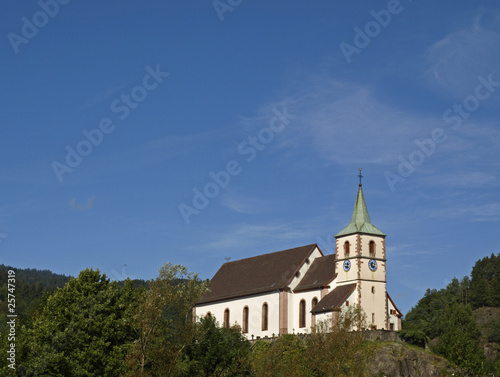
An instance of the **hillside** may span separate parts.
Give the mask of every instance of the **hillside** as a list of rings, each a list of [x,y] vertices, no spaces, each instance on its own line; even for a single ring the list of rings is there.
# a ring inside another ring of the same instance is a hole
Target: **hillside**
[[[500,341],[500,255],[492,255],[478,260],[472,269],[470,277],[466,276],[461,279],[454,278],[446,288],[440,290],[428,289],[422,299],[407,313],[403,322],[403,329],[400,333],[403,339],[412,344],[429,348],[472,373],[500,373],[500,360],[498,352]]]
[[[20,269],[9,266],[1,265],[0,266],[0,331],[6,327],[7,304],[8,292],[15,295],[15,312],[20,320],[28,320],[29,315],[34,309],[41,302],[44,295],[54,291],[56,289],[63,286],[69,281],[70,277],[63,275],[53,273],[47,270],[27,269]],[[15,270],[15,278],[14,289],[8,285],[8,270]]]

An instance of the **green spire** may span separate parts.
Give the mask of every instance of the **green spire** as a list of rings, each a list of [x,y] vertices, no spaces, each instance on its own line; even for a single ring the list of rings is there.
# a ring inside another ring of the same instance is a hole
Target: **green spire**
[[[385,234],[373,225],[371,223],[367,208],[362,190],[361,177],[360,178],[360,182],[356,200],[350,224],[334,236],[337,237],[357,233],[361,233],[377,235],[385,236]]]

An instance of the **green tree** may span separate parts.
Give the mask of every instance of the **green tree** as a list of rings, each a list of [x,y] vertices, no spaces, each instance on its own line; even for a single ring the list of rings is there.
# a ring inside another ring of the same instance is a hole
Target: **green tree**
[[[251,363],[254,375],[258,377],[284,377],[315,376],[313,369],[307,366],[306,359],[306,345],[303,339],[299,336],[291,334],[287,334],[282,336],[275,342],[269,345],[263,344],[263,340],[254,344]]]
[[[133,299],[134,293],[130,282],[120,290],[115,282],[111,281],[97,270],[86,269],[76,278],[72,278],[64,287],[59,289],[47,299],[39,315],[33,319],[33,327],[25,331],[26,340],[24,346],[28,349],[25,361],[18,367],[24,375],[64,376],[122,376],[124,371],[124,360],[133,338],[129,324],[131,320],[130,303]]]
[[[489,325],[489,328],[487,336],[488,336],[488,341],[491,342],[500,343],[500,320],[496,319],[492,321],[491,321]]]
[[[153,281],[149,282],[149,288],[145,290],[139,299],[134,309],[132,327],[137,339],[130,351],[127,358],[127,363],[130,368],[129,376],[171,376],[178,363],[182,361],[186,345],[191,344],[195,334],[195,323],[192,313],[193,304],[206,292],[207,286],[206,282],[201,281],[196,274],[190,272],[183,266],[166,263],[159,271],[159,276]]]
[[[483,365],[485,358],[483,353],[478,345],[479,341],[480,333],[473,315],[471,305],[454,302],[445,308],[438,320],[439,336],[436,347],[436,351],[457,365],[473,375],[477,376],[483,373]]]
[[[201,376],[242,376],[249,375],[250,371],[249,358],[250,348],[250,344],[241,333],[239,327],[227,328],[219,327],[214,317],[204,317],[197,323],[194,341],[186,348],[185,356],[183,362],[179,364],[175,375],[188,377]]]
[[[309,368],[313,370],[317,376],[363,376],[366,364],[366,356],[362,353],[363,335],[359,332],[351,331],[357,328],[366,328],[366,315],[360,307],[352,307],[341,313],[339,319],[336,323],[328,322],[319,322],[312,334],[305,339],[306,347],[306,361]]]
[[[491,306],[496,307],[500,306],[500,255],[491,254],[491,256],[477,261],[472,269],[470,285],[471,291],[471,301],[473,308],[478,308],[484,306]]]

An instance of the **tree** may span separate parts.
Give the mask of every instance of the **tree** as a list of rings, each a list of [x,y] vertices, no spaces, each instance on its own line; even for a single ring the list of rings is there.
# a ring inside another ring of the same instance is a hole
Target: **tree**
[[[267,344],[263,341],[258,341],[253,347],[251,364],[254,375],[260,377],[311,376],[315,376],[313,369],[308,366],[306,362],[306,346],[304,341],[301,337],[291,334],[287,334],[280,337],[276,342]]]
[[[64,287],[59,289],[47,299],[38,317],[34,318],[32,328],[26,331],[27,359],[18,367],[25,375],[70,376],[122,376],[124,371],[124,360],[133,338],[129,324],[131,319],[130,306],[134,294],[130,282],[120,290],[115,282],[111,282],[107,277],[98,270],[86,269],[76,278],[72,278]]]
[[[199,376],[242,376],[250,374],[250,366],[248,361],[250,350],[250,344],[241,333],[239,328],[234,327],[230,328],[219,327],[214,317],[204,317],[196,324],[196,334],[193,342],[187,346],[183,362],[179,364],[175,376],[182,376],[190,377]]]
[[[319,322],[312,334],[305,339],[307,348],[306,355],[306,360],[309,367],[319,376],[360,376],[364,375],[366,355],[362,353],[363,334],[351,330],[366,328],[366,315],[359,306],[351,306],[346,310],[342,311],[336,323],[328,322]]]
[[[149,288],[144,291],[134,309],[132,327],[137,339],[130,351],[127,358],[127,363],[130,368],[129,375],[138,376],[168,376],[172,374],[177,364],[182,360],[186,345],[192,342],[195,332],[195,322],[192,315],[193,304],[206,292],[207,284],[201,281],[196,274],[190,272],[183,266],[166,263],[159,271],[159,276],[153,281],[149,282]]]
[[[436,351],[457,365],[473,375],[480,375],[483,371],[483,364],[485,357],[478,344],[480,335],[480,332],[475,321],[470,305],[455,302],[448,305],[442,313],[438,320],[439,336],[436,347]]]
[[[474,308],[478,308],[484,306],[500,306],[500,255],[491,254],[491,256],[477,261],[472,269],[470,285],[471,291],[471,302]]]

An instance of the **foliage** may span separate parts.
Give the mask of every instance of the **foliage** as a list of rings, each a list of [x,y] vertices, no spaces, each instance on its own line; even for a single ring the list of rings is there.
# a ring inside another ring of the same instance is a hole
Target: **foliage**
[[[182,360],[186,345],[193,341],[195,334],[195,323],[192,316],[192,306],[206,291],[206,282],[202,282],[197,275],[187,271],[186,267],[166,263],[159,271],[159,276],[149,283],[149,288],[143,292],[134,308],[133,319],[131,324],[136,340],[127,357],[127,364],[130,369],[129,375],[136,376],[167,376],[173,373],[177,364]]]
[[[491,321],[490,323],[490,328],[489,328],[487,336],[488,336],[488,341],[491,342],[500,343],[500,320],[498,319]]]
[[[26,375],[75,376],[121,376],[124,369],[124,360],[130,343],[133,339],[128,324],[131,320],[130,305],[134,298],[131,284],[127,284],[120,290],[116,284],[108,279],[97,270],[86,269],[76,278],[72,278],[66,285],[47,298],[42,310],[33,320],[33,328],[23,329],[25,342],[20,345],[24,350],[25,358],[17,368]]]
[[[30,318],[30,314],[40,306],[43,296],[53,292],[57,288],[62,287],[71,279],[67,276],[55,274],[47,270],[25,269],[18,269],[8,266],[0,265],[0,333],[5,333],[7,330],[7,310],[8,278],[8,270],[15,270],[15,280],[16,314],[19,320],[26,324]]]
[[[496,256],[492,253],[491,256],[477,261],[472,270],[471,275],[471,282],[470,286],[471,292],[470,297],[471,303],[474,309],[484,306],[496,307],[500,306],[500,254]]]
[[[250,344],[241,333],[239,328],[227,328],[219,327],[215,319],[211,317],[205,317],[197,324],[196,329],[195,341],[188,345],[186,350],[184,359],[177,367],[176,376],[184,376],[188,377],[201,376],[244,376],[250,374],[250,367],[248,360],[250,349]]]
[[[484,306],[500,307],[500,255],[492,255],[476,262],[469,277],[465,277],[461,280],[454,278],[445,289],[437,290],[427,290],[423,298],[407,313],[403,322],[403,330],[399,333],[404,340],[423,347],[433,339],[439,339],[435,350],[467,370],[482,373],[478,366],[484,361],[484,356],[478,345],[480,338],[480,334],[471,311]],[[492,321],[488,335],[490,341],[500,341],[500,322]],[[494,371],[496,365],[492,365],[489,369]]]
[[[366,366],[366,356],[362,350],[363,339],[361,333],[351,331],[353,327],[366,327],[366,316],[359,307],[350,307],[348,311],[343,312],[336,323],[319,321],[312,334],[305,336],[285,334],[276,342],[271,345],[266,345],[258,342],[253,346],[252,363],[252,370],[256,376],[262,377],[273,376],[354,376],[358,377],[364,375]]]
[[[479,347],[479,342],[480,332],[473,316],[472,310],[470,305],[456,302],[447,306],[438,319],[439,337],[436,347],[436,351],[457,365],[473,375],[480,375],[484,372],[482,366],[485,360],[484,354]]]
[[[311,376],[315,376],[313,369],[308,366],[306,362],[306,353],[307,349],[304,341],[300,336],[289,334],[282,336],[275,342],[267,346],[260,344],[253,349],[251,364],[252,370],[257,377],[276,377]]]
[[[476,262],[471,273],[471,277],[464,277],[461,281],[454,277],[446,288],[440,290],[432,289],[428,289],[422,299],[407,313],[403,322],[403,329],[400,333],[403,339],[409,342],[423,347],[430,339],[434,339],[440,335],[440,330],[437,325],[438,319],[449,305],[456,303],[470,304],[473,310],[485,306],[500,306],[500,255],[495,256],[493,253],[490,257],[486,257]]]

